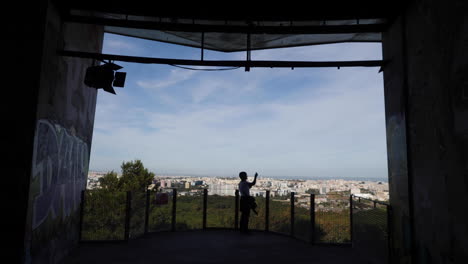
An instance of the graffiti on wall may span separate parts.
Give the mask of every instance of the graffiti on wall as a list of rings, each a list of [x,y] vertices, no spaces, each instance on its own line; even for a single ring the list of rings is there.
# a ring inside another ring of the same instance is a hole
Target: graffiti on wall
[[[82,140],[58,125],[45,120],[39,120],[37,125],[35,138],[32,168],[32,179],[35,183],[36,188],[32,206],[32,230],[36,229],[48,219],[55,220],[64,220],[79,209],[81,192],[85,188],[87,176],[89,158],[88,145]]]

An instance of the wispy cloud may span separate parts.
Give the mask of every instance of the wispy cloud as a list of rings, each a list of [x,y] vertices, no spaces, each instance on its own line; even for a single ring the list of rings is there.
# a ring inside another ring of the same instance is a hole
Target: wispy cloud
[[[212,74],[206,73],[199,75],[197,79],[191,84],[188,92],[191,94],[193,103],[198,104],[204,102],[206,99],[213,98],[219,102],[223,101],[227,98],[231,99],[236,98],[244,97],[255,92],[257,89],[261,89],[260,84],[266,78],[259,77],[258,74],[252,75],[248,75],[241,71],[237,70],[229,73],[216,73]]]
[[[135,47],[136,46],[127,41],[115,40],[111,40],[113,39],[106,41],[106,47],[110,49],[134,49]]]
[[[116,54],[129,54],[138,52],[141,48],[130,40],[130,39],[117,38],[114,36],[106,34],[105,37],[103,48],[103,52],[107,53]]]
[[[171,86],[173,86],[180,83],[190,79],[195,73],[194,71],[185,70],[177,69],[173,69],[170,73],[168,77],[162,80],[158,79],[154,79],[144,80],[137,81],[137,84],[141,87],[146,89],[157,90],[165,88]]]

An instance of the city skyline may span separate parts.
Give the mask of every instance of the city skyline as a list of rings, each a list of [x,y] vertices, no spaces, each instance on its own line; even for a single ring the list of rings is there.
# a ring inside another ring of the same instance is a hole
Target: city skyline
[[[260,177],[250,191],[251,195],[256,196],[265,196],[267,189],[272,197],[283,196],[287,196],[293,192],[299,195],[307,195],[308,191],[315,190],[315,194],[320,195],[325,195],[331,192],[339,193],[347,195],[351,194],[357,196],[376,200],[387,201],[389,198],[389,187],[388,182],[383,181],[340,179],[284,179]],[[214,177],[192,176],[181,175],[177,176],[168,176],[162,175],[154,177],[152,183],[147,189],[158,189],[162,191],[169,189],[178,188],[183,189],[178,192],[182,196],[193,195],[200,195],[201,191],[200,187],[208,190],[210,195],[233,196],[238,188],[239,178],[233,177]],[[99,188],[99,179],[105,173],[89,173],[87,188],[92,189]]]
[[[388,182],[388,178],[386,175],[382,177],[374,177],[358,176],[350,177],[328,176],[330,177],[322,176],[305,176],[283,175],[267,175],[259,174],[259,178],[263,178],[279,180],[348,180],[352,181],[356,180],[373,181],[377,181]],[[185,177],[191,177],[195,178],[199,177],[216,178],[234,178],[238,179],[238,173],[230,174],[208,174],[186,173],[156,173],[151,170],[149,171],[155,173],[155,178],[168,177],[176,178]],[[119,176],[121,175],[120,170],[90,170],[88,174],[98,174],[103,175],[109,172],[114,172]],[[255,171],[252,173],[248,173],[248,178],[249,180],[253,179]]]

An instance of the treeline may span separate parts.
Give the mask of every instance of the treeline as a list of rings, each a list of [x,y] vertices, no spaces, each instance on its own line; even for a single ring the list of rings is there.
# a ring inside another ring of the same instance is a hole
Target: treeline
[[[154,173],[147,171],[140,159],[135,161],[123,162],[121,166],[121,177],[118,177],[117,173],[113,171],[109,172],[99,179],[100,188],[95,190],[89,190],[85,192],[82,228],[82,240],[119,240],[124,239],[125,227],[127,192],[131,192],[135,196],[132,200],[132,207],[137,209],[139,202],[141,205],[141,194],[146,193],[147,188],[151,183],[155,175]],[[136,214],[132,222],[134,227],[141,222],[141,216]],[[137,214],[139,210],[134,210]]]
[[[119,240],[124,239],[125,229],[126,207],[127,192],[131,192],[132,199],[131,208],[130,237],[136,237],[144,232],[146,201],[146,189],[154,177],[153,173],[147,172],[140,160],[122,163],[122,176],[118,178],[116,172],[110,172],[100,179],[100,189],[86,191],[82,231],[82,240]],[[345,243],[350,242],[350,231],[349,210],[344,210],[340,212],[316,212],[315,237],[317,242],[334,243]],[[176,230],[182,230],[203,229],[203,195],[197,196],[177,196],[176,212]],[[207,202],[207,228],[234,228],[235,222],[235,198],[227,196],[209,195]],[[156,192],[152,191],[150,198],[148,232],[167,231],[171,230],[172,224],[172,197],[169,197],[167,204],[155,204]],[[269,230],[275,232],[289,234],[291,229],[290,201],[270,201],[269,212]],[[309,241],[311,229],[310,211],[305,208],[296,206],[295,211],[294,232],[296,237]],[[256,197],[258,215],[252,213],[249,225],[250,229],[265,230],[265,197]]]

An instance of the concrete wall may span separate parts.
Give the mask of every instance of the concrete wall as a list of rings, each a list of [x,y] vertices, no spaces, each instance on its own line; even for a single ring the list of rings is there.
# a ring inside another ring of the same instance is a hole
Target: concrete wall
[[[103,30],[100,26],[81,25],[62,22],[58,11],[52,4],[48,3],[44,35],[34,137],[31,168],[28,214],[25,241],[25,263],[57,263],[65,256],[78,244],[80,197],[81,192],[86,186],[97,93],[95,89],[87,87],[83,83],[86,68],[98,63],[88,59],[65,58],[57,55],[57,49],[77,50],[92,52],[102,52]]]
[[[468,86],[468,2],[462,0],[456,1],[426,0],[428,1],[412,1],[403,14],[384,35],[384,59],[392,61],[385,69],[385,80],[386,100],[391,202],[394,208],[394,263],[408,263],[412,258],[412,263],[465,263],[468,259],[468,101],[466,95]],[[407,153],[406,172],[404,159],[394,155],[395,145],[403,157]],[[395,128],[404,126],[406,130],[394,134]]]

